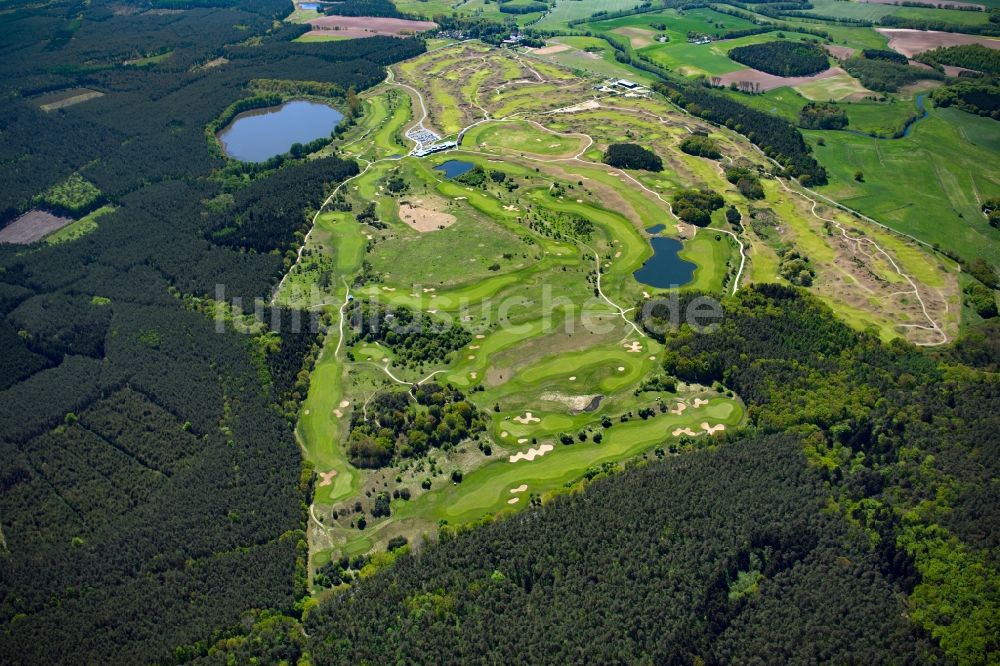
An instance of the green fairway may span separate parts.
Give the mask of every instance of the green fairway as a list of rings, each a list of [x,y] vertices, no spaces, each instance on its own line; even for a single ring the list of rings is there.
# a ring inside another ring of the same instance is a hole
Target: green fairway
[[[334,319],[297,427],[307,456],[328,483],[318,486],[314,510],[321,525],[310,541],[318,564],[332,553],[354,555],[381,548],[393,537],[417,538],[443,520],[456,526],[501,512],[515,510],[581,479],[591,467],[624,461],[657,448],[676,451],[680,441],[706,442],[719,426],[738,427],[744,419],[740,398],[699,387],[649,381],[662,373],[660,345],[635,326],[633,310],[651,291],[632,275],[653,254],[646,229],[662,224],[661,235],[684,237],[679,255],[697,266],[686,288],[726,293],[743,259],[729,231],[737,233],[750,253],[741,281],[776,281],[783,266],[777,250],[795,249],[817,266],[816,293],[856,328],[876,327],[885,339],[908,333],[896,324],[917,321],[918,314],[882,298],[905,280],[880,254],[853,265],[858,256],[823,225],[810,201],[763,174],[764,199],[749,202],[724,176],[723,162],[681,153],[677,145],[693,131],[703,131],[717,141],[727,160],[767,169],[767,162],[742,139],[678,113],[659,99],[594,94],[599,80],[562,68],[556,58],[566,54],[605,63],[607,51],[591,37],[567,37],[558,42],[574,48],[536,57],[470,43],[422,56],[393,68],[400,82],[420,90],[428,106],[427,125],[440,129],[468,128],[459,149],[422,158],[408,156],[399,132],[411,120],[414,96],[389,83],[367,93],[364,114],[338,149],[367,161],[363,173],[348,183],[319,218],[277,297],[282,304],[326,310]],[[389,391],[402,397],[409,383],[449,385],[478,410],[480,432],[453,446],[438,446],[421,453],[398,450],[376,470],[352,466],[345,442],[375,399]],[[458,325],[463,339],[440,354],[425,356],[399,346],[401,339],[357,337],[351,328],[338,351],[339,308],[348,282],[352,297],[422,312],[427,321]],[[751,210],[770,219],[772,227],[731,226],[717,209],[709,227],[695,230],[677,224],[669,203],[677,189],[710,188],[747,216]],[[873,227],[866,232],[891,252],[901,269],[948,298],[954,293],[952,267],[927,263],[926,251]],[[663,171],[621,170],[600,163],[608,144],[637,141],[663,158]],[[621,38],[645,39],[644,22],[675,18],[683,28],[726,21],[707,9],[680,14],[670,11],[607,21],[611,28],[632,28]],[[913,102],[845,104],[853,126],[891,125]],[[807,99],[788,88],[748,98],[753,105],[794,120]],[[373,496],[405,489],[410,500],[393,497],[390,517],[369,514]],[[823,132],[829,145],[816,154],[841,155],[836,141],[867,140],[844,132]],[[436,168],[451,159],[477,167],[452,179]],[[989,141],[985,126],[967,123],[972,142]],[[847,214],[827,212],[852,229],[855,223]],[[355,502],[367,519],[359,531]],[[946,303],[928,306],[939,318]],[[733,45],[767,35],[726,42]]]

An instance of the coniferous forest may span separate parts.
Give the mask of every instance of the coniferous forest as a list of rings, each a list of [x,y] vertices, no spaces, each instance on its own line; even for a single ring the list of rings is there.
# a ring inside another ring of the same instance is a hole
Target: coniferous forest
[[[0,509],[3,531],[0,563],[0,659],[3,663],[163,663],[174,659],[174,649],[239,621],[242,613],[259,607],[289,610],[305,592],[305,511],[311,486],[299,482],[302,462],[290,419],[304,390],[299,374],[316,352],[319,333],[307,318],[279,312],[274,333],[218,331],[203,297],[215,297],[218,283],[250,312],[255,298],[266,298],[284,270],[284,253],[330,187],[358,171],[354,162],[275,160],[261,166],[234,164],[222,157],[204,130],[233,103],[252,96],[252,80],[308,78],[334,86],[329,91],[363,90],[384,78],[384,66],[423,51],[420,41],[380,38],[321,46],[291,42],[305,28],[272,26],[288,12],[287,3],[272,1],[171,3],[185,12],[122,10],[120,3],[98,1],[15,7],[3,13],[0,75],[5,99],[0,146],[0,224],[6,224],[52,187],[82,176],[114,210],[90,233],[68,244],[0,247],[0,332],[4,347],[0,369]],[[66,88],[96,90],[104,95],[67,108],[42,111],[38,99]],[[125,66],[125,59],[168,52],[157,67]],[[205,66],[224,57],[227,67]]]

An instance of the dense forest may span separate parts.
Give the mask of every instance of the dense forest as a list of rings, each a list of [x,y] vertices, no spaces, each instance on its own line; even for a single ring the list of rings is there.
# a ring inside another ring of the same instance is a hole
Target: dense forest
[[[986,79],[982,80],[962,80],[937,88],[931,93],[931,97],[937,106],[945,107],[952,106],[968,112],[1000,120],[1000,85],[995,80]]]
[[[115,206],[88,235],[60,245],[0,246],[0,334],[5,348],[0,369],[0,515],[3,547],[0,556],[0,661],[7,663],[163,663],[173,658],[175,648],[236,622],[250,608],[292,610],[305,593],[305,508],[311,490],[289,422],[309,384],[304,376],[317,352],[318,323],[296,313],[279,310],[245,328],[238,307],[217,323],[214,299],[240,298],[249,313],[256,298],[266,299],[284,267],[282,253],[330,185],[354,173],[357,165],[333,159],[303,163],[288,158],[258,166],[226,161],[208,129],[232,104],[255,95],[253,81],[308,78],[343,90],[369,87],[384,78],[384,65],[423,51],[422,41],[378,38],[318,46],[291,42],[305,27],[275,27],[274,21],[288,13],[288,3],[264,0],[175,3],[166,11],[97,0],[90,3],[17,6],[3,12],[0,81],[6,100],[0,123],[0,222],[36,204],[79,214],[106,201]],[[104,95],[48,112],[40,109],[40,100],[84,88]],[[167,54],[157,63],[139,68],[123,63],[136,55]]]
[[[659,172],[663,170],[662,159],[653,152],[636,144],[630,143],[610,144],[602,157],[604,163],[616,168],[645,170],[652,172]]]
[[[942,74],[934,70],[916,67],[877,55],[876,57],[852,57],[843,62],[843,66],[849,73],[860,81],[862,85],[872,90],[883,92],[895,92],[907,85],[923,80],[944,78]]]
[[[846,111],[835,103],[809,102],[801,108],[799,115],[799,125],[804,128],[812,129],[840,130],[847,126],[849,122]]]
[[[829,69],[829,58],[827,53],[815,44],[789,41],[774,41],[733,48],[726,54],[733,60],[749,67],[775,75],[784,77],[807,76]]]
[[[932,65],[947,65],[960,67],[988,74],[1000,74],[1000,51],[978,44],[971,44],[951,47],[942,47],[923,52],[916,57],[919,61]]]

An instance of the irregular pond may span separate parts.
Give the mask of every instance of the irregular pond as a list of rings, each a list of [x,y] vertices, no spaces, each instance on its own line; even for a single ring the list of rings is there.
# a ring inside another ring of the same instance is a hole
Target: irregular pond
[[[343,114],[326,104],[302,100],[294,100],[278,106],[252,110],[238,114],[230,124],[217,135],[227,156],[245,162],[261,162],[288,152],[294,143],[306,144],[316,139],[328,136],[343,118]]]
[[[646,228],[646,230],[649,234],[653,235],[657,234],[661,232],[666,228],[666,224],[657,224],[650,227]]]
[[[691,281],[696,265],[689,261],[678,256],[678,252],[683,248],[682,243],[675,239],[667,237],[654,237],[650,241],[654,251],[654,255],[646,261],[643,266],[634,272],[634,277],[641,283],[658,288],[666,288],[682,286]]]
[[[443,171],[446,177],[450,179],[458,177],[473,169],[475,165],[474,163],[462,160],[449,160],[433,168],[437,170]]]

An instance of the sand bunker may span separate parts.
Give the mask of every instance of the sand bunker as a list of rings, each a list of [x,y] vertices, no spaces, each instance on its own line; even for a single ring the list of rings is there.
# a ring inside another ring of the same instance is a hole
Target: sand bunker
[[[332,484],[334,478],[337,474],[337,470],[331,470],[327,472],[323,472],[319,473],[321,480],[318,486],[327,486]]]
[[[535,417],[531,411],[526,411],[525,416],[516,416],[513,420],[526,425],[532,423],[536,423],[541,421],[541,418]]]
[[[515,497],[507,500],[507,503],[511,505],[515,504],[519,502],[519,498]]]
[[[679,402],[674,408],[670,410],[671,414],[680,415],[687,409],[687,405],[683,402]]]
[[[337,418],[341,418],[343,417],[343,413],[341,409],[335,409],[334,408],[333,413]]]
[[[700,427],[704,430],[710,435],[714,434],[717,431],[725,431],[725,424],[720,424],[713,426],[709,426],[708,422],[701,422]]]
[[[980,44],[989,48],[1000,49],[1000,40],[966,34],[934,31],[925,31],[910,29],[900,29],[876,28],[877,31],[889,39],[888,47],[908,57],[912,57],[918,54],[933,48],[955,46],[969,44]]]
[[[349,406],[350,404],[351,403],[347,400],[342,400],[339,405],[340,408],[345,408]]]
[[[476,339],[484,339],[486,336],[482,334],[478,334],[474,337],[476,337]]]
[[[528,488],[527,484],[520,484],[522,485],[516,487],[509,490],[510,493],[515,494],[523,492]]]
[[[693,402],[693,404],[694,408],[698,408],[704,405],[710,404],[709,403],[709,401],[704,399],[699,398],[695,398]]]
[[[629,343],[626,343],[624,346],[629,353],[638,353],[642,351],[642,346],[641,342],[637,341],[633,341]]]
[[[521,460],[531,461],[538,457],[542,456],[555,449],[552,444],[543,444],[537,448],[531,448],[527,451],[518,453],[509,457],[510,463],[515,463]]]
[[[474,355],[468,355],[467,358],[467,360],[473,360],[477,357]]]
[[[570,376],[569,379],[569,381],[574,381],[578,378],[575,376]]]
[[[401,219],[418,232],[425,233],[450,226],[456,222],[455,216],[418,205],[404,203],[400,205],[399,214]]]
[[[517,443],[520,444],[524,444],[528,442],[530,440],[527,438],[518,438]]]
[[[475,350],[480,348],[480,345],[469,345],[468,349],[469,348],[471,350]]]
[[[618,366],[617,370],[620,372],[623,372],[627,369],[623,366]]]
[[[502,431],[500,434],[501,437],[504,438],[508,437],[508,432],[506,431]]]
[[[696,436],[699,434],[686,427],[682,428],[675,429],[672,433],[673,436],[679,436],[683,434],[690,436]]]

